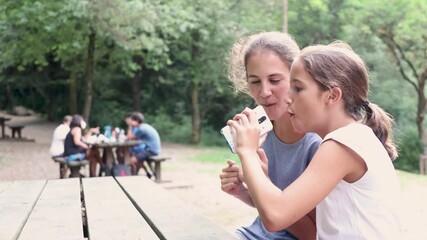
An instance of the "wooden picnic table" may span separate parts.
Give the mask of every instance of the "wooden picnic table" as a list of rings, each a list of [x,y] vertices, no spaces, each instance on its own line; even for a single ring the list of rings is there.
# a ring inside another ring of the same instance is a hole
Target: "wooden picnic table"
[[[103,174],[106,176],[110,176],[111,174],[112,165],[115,163],[129,164],[129,148],[138,145],[142,142],[135,140],[128,140],[130,141],[118,142],[120,141],[110,142],[104,142],[89,144],[93,147],[98,149],[102,149],[102,154],[101,159],[102,161],[99,175],[101,176]],[[114,149],[121,149],[122,156],[118,156],[114,153]]]
[[[63,179],[0,182],[0,240],[16,239],[22,240],[31,239],[57,240],[78,239],[104,240],[109,239],[173,239],[180,240],[203,239],[235,239],[232,235],[197,212],[190,206],[144,176],[127,176],[126,177],[77,178]]]

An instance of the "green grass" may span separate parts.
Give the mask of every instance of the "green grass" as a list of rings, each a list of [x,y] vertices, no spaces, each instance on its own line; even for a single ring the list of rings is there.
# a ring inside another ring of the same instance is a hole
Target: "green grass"
[[[229,159],[239,162],[239,160],[236,154],[231,153],[231,152],[228,148],[222,147],[213,147],[208,149],[210,149],[210,150],[204,153],[199,154],[195,156],[192,160],[200,162],[218,164],[224,165],[227,158],[228,159]]]
[[[0,157],[0,166],[4,164],[6,161],[7,163],[7,159],[5,157],[1,156]]]
[[[427,186],[427,175],[422,175],[408,172],[399,170],[398,173],[399,178],[402,188],[404,189],[412,185],[422,185]]]

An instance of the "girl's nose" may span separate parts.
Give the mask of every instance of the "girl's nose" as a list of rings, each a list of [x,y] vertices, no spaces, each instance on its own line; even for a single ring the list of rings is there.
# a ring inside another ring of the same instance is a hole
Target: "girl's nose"
[[[292,101],[292,100],[289,94],[288,94],[286,98],[284,100],[286,104],[291,105]]]

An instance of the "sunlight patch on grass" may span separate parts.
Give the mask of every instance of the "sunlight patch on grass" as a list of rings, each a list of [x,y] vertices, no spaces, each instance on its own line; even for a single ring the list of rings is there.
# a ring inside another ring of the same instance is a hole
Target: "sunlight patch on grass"
[[[6,162],[7,162],[7,159],[4,157],[0,156],[0,166]]]
[[[192,159],[199,162],[211,163],[224,165],[226,163],[226,159],[230,159],[236,161],[234,162],[239,162],[239,160],[236,154],[231,153],[229,149],[224,147],[219,147],[215,148],[211,148],[211,150],[207,152],[201,153],[197,155]]]
[[[397,173],[403,190],[414,185],[422,185],[427,186],[427,175],[421,175],[399,170],[397,170]]]

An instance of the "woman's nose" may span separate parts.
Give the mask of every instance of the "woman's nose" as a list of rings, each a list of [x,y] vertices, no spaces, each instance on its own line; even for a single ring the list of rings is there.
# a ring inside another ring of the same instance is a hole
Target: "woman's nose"
[[[262,85],[261,94],[262,97],[266,97],[270,96],[272,92],[271,91],[270,87],[266,85]]]

